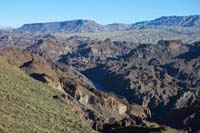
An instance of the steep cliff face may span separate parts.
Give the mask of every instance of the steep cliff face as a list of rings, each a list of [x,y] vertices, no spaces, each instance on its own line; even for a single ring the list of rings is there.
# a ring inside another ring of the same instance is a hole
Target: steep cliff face
[[[136,104],[129,104],[125,99],[121,99],[118,97],[112,94],[108,94],[100,92],[93,88],[84,88],[83,86],[69,82],[67,81],[68,80],[64,81],[65,86],[64,87],[65,91],[77,101],[78,101],[78,103],[86,109],[86,110],[81,113],[87,121],[88,119],[91,125],[94,129],[102,131],[106,129],[108,124],[116,122],[117,123],[125,119],[127,119],[124,125],[135,126],[141,125],[145,126],[143,120],[148,119],[151,117],[151,113],[149,109],[138,105]]]
[[[85,106],[90,106],[95,110],[98,112],[100,112],[105,116],[107,116],[107,118],[117,118],[119,117],[120,119],[124,117],[125,116],[132,115],[142,118],[140,119],[145,119],[150,117],[150,111],[146,108],[144,108],[138,105],[130,104],[124,99],[117,98],[117,97],[111,94],[106,94],[93,89],[86,89],[79,85],[73,85],[71,86],[66,86],[66,90],[67,92],[81,103],[87,105]],[[69,85],[69,83],[66,83],[66,85]]]

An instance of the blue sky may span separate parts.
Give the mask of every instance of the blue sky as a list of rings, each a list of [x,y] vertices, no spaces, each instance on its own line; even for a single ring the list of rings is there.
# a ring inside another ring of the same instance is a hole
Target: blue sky
[[[154,19],[161,16],[167,16],[176,15],[180,16],[185,15],[200,15],[200,0],[0,0],[0,25],[18,27],[26,23],[44,22],[59,21],[78,19],[87,19],[94,20],[101,24],[107,24],[116,22],[121,23],[132,23],[145,20],[149,20]]]

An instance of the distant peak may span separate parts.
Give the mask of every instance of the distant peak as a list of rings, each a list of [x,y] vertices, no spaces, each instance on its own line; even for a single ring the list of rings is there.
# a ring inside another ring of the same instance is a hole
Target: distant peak
[[[149,21],[138,22],[133,24],[128,24],[116,23],[104,25],[99,24],[92,20],[79,19],[75,20],[57,22],[39,23],[30,24],[26,24],[21,27],[17,29],[17,31],[24,32],[38,33],[39,32],[43,33],[62,32],[70,33],[89,32],[109,31],[116,31],[131,30],[135,29],[154,28],[159,28],[172,26],[173,27],[200,27],[200,15],[192,15],[190,16],[163,16],[159,18]]]

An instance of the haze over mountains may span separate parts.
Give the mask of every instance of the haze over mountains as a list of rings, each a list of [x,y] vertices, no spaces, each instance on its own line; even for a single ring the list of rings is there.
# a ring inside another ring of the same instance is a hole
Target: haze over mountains
[[[0,30],[6,31],[10,31],[14,29],[13,28],[9,26],[1,26],[0,24]]]
[[[104,25],[99,24],[94,21],[88,20],[76,20],[59,22],[41,23],[25,24],[21,27],[17,29],[17,31],[22,32],[29,32],[33,33],[40,32],[44,33],[53,32],[65,32],[69,33],[82,32],[91,32],[110,31],[116,31],[131,30],[135,29],[152,28],[172,27],[200,27],[200,16],[196,15],[192,15],[194,16],[175,16],[163,17],[150,21],[139,22],[132,24],[124,24],[116,23],[112,24]]]

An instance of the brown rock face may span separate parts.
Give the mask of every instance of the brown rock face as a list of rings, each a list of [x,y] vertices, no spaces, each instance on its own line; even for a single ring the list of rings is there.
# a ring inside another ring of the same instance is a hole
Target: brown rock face
[[[132,49],[129,54],[122,56],[119,60],[110,61],[106,63],[93,68],[87,70],[83,72],[86,75],[93,80],[101,84],[112,91],[120,95],[122,95],[130,102],[134,102],[139,104],[145,107],[149,107],[153,113],[152,117],[156,117],[156,115],[161,114],[169,110],[187,108],[192,106],[198,102],[199,92],[199,70],[200,62],[199,58],[200,56],[198,51],[199,49],[199,43],[195,43],[189,46],[181,43],[180,41],[161,41],[156,45],[140,45],[136,48]],[[183,123],[182,127],[188,127]]]
[[[100,92],[92,88],[87,89],[82,86],[78,85],[69,85],[71,84],[67,81],[64,82],[66,82],[64,87],[66,92],[67,92],[78,101],[82,104],[88,106],[89,106],[94,110],[100,113],[108,118],[116,118],[120,119],[126,116],[132,115],[136,117],[141,117],[139,118],[144,119],[150,117],[150,113],[148,109],[140,106],[139,105],[129,104],[126,100],[117,98],[117,97],[111,94],[108,94]]]

